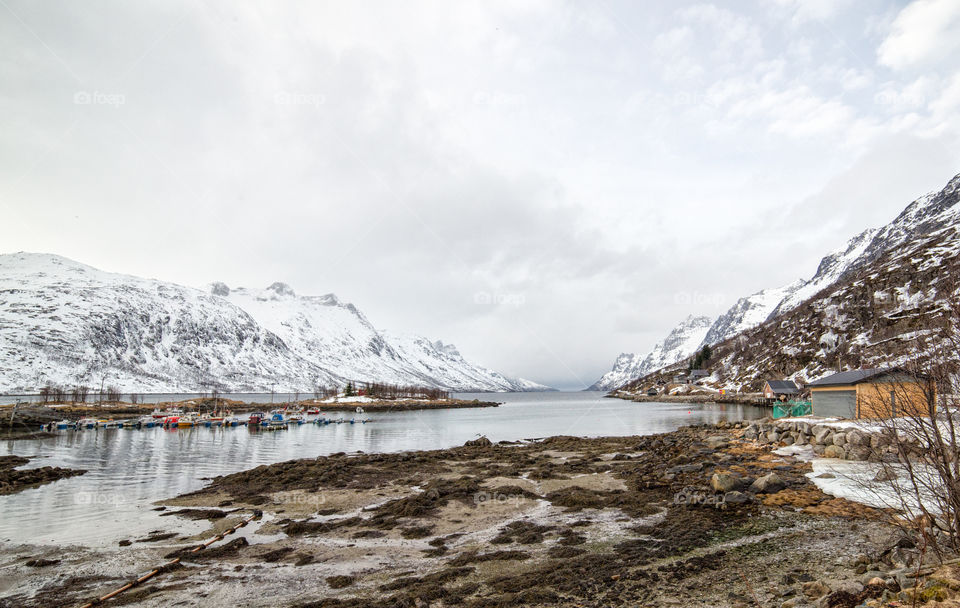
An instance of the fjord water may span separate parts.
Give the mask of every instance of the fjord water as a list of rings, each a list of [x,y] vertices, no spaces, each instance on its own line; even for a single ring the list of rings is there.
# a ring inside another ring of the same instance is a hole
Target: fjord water
[[[0,442],[0,453],[36,457],[27,467],[55,466],[84,469],[89,473],[0,498],[0,542],[68,545],[115,546],[118,540],[140,538],[151,531],[163,529],[185,533],[206,526],[153,512],[155,501],[202,488],[209,478],[272,463],[340,452],[386,452],[448,448],[483,435],[494,441],[512,441],[558,435],[592,436],[641,435],[667,432],[687,424],[759,418],[765,411],[751,406],[638,403],[606,398],[600,392],[543,393],[463,394],[456,397],[503,402],[500,407],[410,411],[365,414],[372,423],[291,426],[287,431],[265,432],[244,427],[171,429],[108,429],[59,432],[55,438]]]

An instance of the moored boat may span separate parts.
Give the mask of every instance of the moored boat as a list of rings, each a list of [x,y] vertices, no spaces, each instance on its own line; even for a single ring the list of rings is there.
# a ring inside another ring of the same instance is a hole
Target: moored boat
[[[177,423],[177,428],[187,428],[195,426],[200,424],[200,418],[194,413],[188,413],[179,417]]]
[[[247,420],[247,424],[251,426],[259,426],[266,419],[266,415],[262,412],[253,412],[249,414]]]
[[[59,430],[63,430],[67,429],[76,428],[76,423],[72,421],[64,419],[56,423],[56,428]]]
[[[268,427],[275,427],[286,426],[288,422],[287,418],[282,410],[273,410],[270,414],[269,420],[266,420]]]
[[[94,418],[81,418],[77,423],[78,428],[93,429],[97,427],[97,420]]]

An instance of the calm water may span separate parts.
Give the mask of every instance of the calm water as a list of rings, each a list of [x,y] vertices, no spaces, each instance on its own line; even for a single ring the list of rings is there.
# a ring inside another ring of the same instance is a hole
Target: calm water
[[[582,436],[635,435],[665,432],[686,424],[763,417],[764,411],[750,406],[637,403],[603,398],[603,392],[549,393],[466,394],[457,397],[502,401],[498,408],[435,410],[367,414],[374,421],[368,424],[302,425],[279,432],[251,431],[245,427],[217,428],[61,431],[54,439],[0,442],[0,453],[37,457],[27,467],[54,466],[87,469],[87,474],[0,498],[0,542],[50,544],[115,545],[120,538],[137,538],[152,530],[177,526],[178,531],[206,525],[172,520],[152,511],[153,502],[205,486],[204,478],[240,471],[264,464],[341,452],[385,452],[452,447],[483,434],[494,441],[536,438],[562,434]]]

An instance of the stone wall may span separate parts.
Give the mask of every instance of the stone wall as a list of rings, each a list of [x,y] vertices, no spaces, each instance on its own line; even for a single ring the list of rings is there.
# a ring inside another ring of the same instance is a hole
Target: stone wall
[[[893,462],[897,460],[897,448],[889,431],[864,426],[859,428],[828,425],[817,419],[802,420],[758,421],[750,424],[744,431],[743,438],[763,444],[811,446],[817,456],[859,461],[884,461]]]

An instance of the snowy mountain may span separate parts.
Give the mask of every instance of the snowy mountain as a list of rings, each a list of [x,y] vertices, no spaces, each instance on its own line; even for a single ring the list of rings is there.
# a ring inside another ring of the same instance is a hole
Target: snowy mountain
[[[333,295],[301,296],[281,282],[264,289],[232,289],[218,282],[205,291],[150,279],[106,272],[51,254],[16,253],[0,256],[0,392],[34,391],[46,384],[99,386],[102,382],[128,392],[191,392],[216,388],[222,391],[310,390],[317,385],[343,385],[347,380],[427,385],[458,391],[547,390],[544,386],[470,364],[450,345],[414,337],[401,339],[376,330],[352,304],[344,304]]]
[[[713,319],[703,316],[695,317],[690,315],[679,324],[661,341],[657,343],[649,353],[642,357],[627,353],[621,354],[617,359],[612,370],[603,376],[587,390],[610,390],[626,383],[631,380],[680,361],[693,354],[699,349],[712,325]]]
[[[878,230],[869,230],[853,238],[846,247],[823,258],[815,276],[784,297],[766,321],[736,333],[714,344],[710,367],[717,387],[757,391],[765,378],[792,378],[805,383],[838,370],[919,363],[924,369],[942,360],[956,361],[955,337],[960,329],[960,175],[955,176],[944,189],[916,199],[896,219]]]
[[[933,233],[941,233],[943,229],[960,223],[960,175],[956,175],[941,191],[927,194],[910,203],[892,222],[878,229],[869,229],[853,237],[843,246],[822,258],[813,276],[806,280],[802,279],[783,287],[764,290],[738,300],[735,305],[716,319],[704,336],[703,344],[717,345],[735,336],[741,336],[773,319],[780,319],[825,291],[842,284],[879,260],[896,256],[901,249],[923,242]],[[611,371],[593,386],[604,391],[656,370],[663,366],[652,368],[641,364],[633,355],[620,355]],[[696,352],[701,344],[688,349],[687,356]]]

